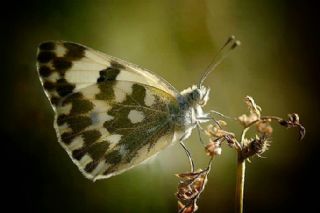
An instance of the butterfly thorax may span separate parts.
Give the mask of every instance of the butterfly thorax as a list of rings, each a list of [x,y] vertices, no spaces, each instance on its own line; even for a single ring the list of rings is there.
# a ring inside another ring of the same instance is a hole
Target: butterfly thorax
[[[177,99],[179,104],[179,110],[172,110],[171,112],[175,125],[184,129],[185,132],[191,132],[192,129],[195,128],[198,123],[205,122],[209,120],[208,115],[204,113],[202,108],[208,100],[210,89],[203,87],[199,88],[195,86],[186,89],[181,92]]]
[[[201,107],[205,106],[209,98],[209,95],[210,89],[203,86],[202,85],[199,89],[197,86],[193,85],[193,86],[186,89],[181,92],[181,99],[180,104],[182,109],[187,109],[191,107],[194,108],[198,106],[202,106]]]

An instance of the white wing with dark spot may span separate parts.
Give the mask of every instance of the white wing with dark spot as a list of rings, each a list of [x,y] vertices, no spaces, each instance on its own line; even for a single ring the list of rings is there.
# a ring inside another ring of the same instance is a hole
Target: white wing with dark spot
[[[170,110],[177,109],[178,105],[174,97],[156,88],[142,84],[116,80],[110,82],[100,83],[82,89],[75,93],[66,96],[56,107],[56,113],[55,126],[59,141],[68,153],[74,162],[86,177],[94,180],[113,176],[122,172],[144,161],[172,143],[176,128],[170,117]],[[154,98],[153,104],[146,104],[147,93]],[[121,102],[116,100],[116,95],[122,95]]]
[[[58,41],[42,43],[39,47],[37,59],[37,67],[44,90],[50,101],[56,114],[54,125],[60,143],[83,174],[88,178],[93,180],[109,177],[120,173],[146,160],[171,144],[176,137],[184,131],[183,126],[176,126],[171,114],[179,115],[179,105],[177,101],[178,92],[168,83],[161,78],[142,68],[75,43]]]
[[[152,86],[160,89],[174,96],[178,95],[178,91],[163,79],[147,70],[125,61],[102,53],[79,44],[69,42],[57,41],[49,41],[39,45],[37,60],[37,66],[40,78],[47,94],[53,105],[59,102],[60,98],[74,92],[103,80],[103,75],[107,72],[117,73],[117,78],[114,80],[137,82]]]

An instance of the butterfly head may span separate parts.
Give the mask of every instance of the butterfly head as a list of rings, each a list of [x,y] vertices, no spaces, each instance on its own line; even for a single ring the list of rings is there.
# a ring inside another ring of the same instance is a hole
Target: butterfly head
[[[189,105],[193,107],[200,106],[202,107],[205,106],[209,98],[210,89],[205,87],[206,86],[201,86],[200,88],[194,85],[194,86],[191,87],[181,92],[181,93],[186,99]]]

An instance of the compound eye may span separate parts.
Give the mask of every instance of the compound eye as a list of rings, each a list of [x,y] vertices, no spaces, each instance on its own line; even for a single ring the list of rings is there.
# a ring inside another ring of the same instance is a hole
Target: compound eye
[[[192,93],[192,96],[193,100],[198,100],[200,97],[200,95],[198,91],[196,90],[195,89]]]

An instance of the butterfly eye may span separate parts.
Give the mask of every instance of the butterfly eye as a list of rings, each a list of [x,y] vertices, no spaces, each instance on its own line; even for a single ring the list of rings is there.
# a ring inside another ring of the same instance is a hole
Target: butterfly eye
[[[192,95],[192,99],[197,101],[198,100],[200,99],[200,95],[199,91],[195,90],[194,90],[191,95]]]

